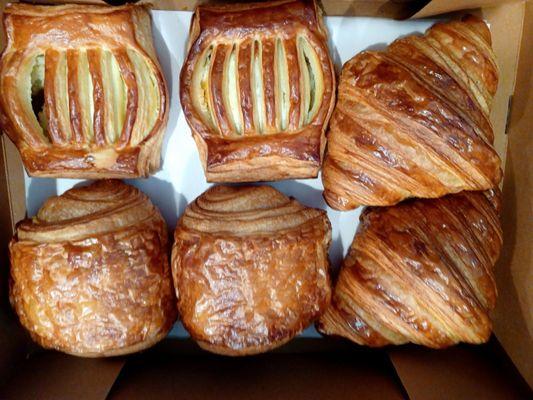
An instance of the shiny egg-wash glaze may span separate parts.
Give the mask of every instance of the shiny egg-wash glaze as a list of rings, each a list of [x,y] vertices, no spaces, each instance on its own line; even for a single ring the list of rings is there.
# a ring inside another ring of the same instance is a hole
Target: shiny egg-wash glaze
[[[329,304],[331,292],[329,276],[328,250],[331,239],[331,228],[325,211],[306,207],[268,186],[240,187],[218,186],[210,189],[188,206],[176,229],[171,263],[180,316],[185,327],[201,347],[213,352],[226,355],[249,355],[268,351],[285,343],[318,318]]]
[[[149,347],[165,337],[175,321],[177,315],[168,259],[168,243],[166,226],[159,212],[146,196],[133,187],[118,181],[103,180],[86,187],[72,189],[58,197],[51,197],[39,211],[36,217],[20,222],[9,248],[11,263],[10,300],[23,325],[35,341],[45,347],[84,357],[111,356],[130,353]]]
[[[384,51],[369,51],[358,54],[343,66],[338,92],[338,101],[331,120],[328,136],[328,148],[322,173],[325,199],[332,208],[349,211],[361,205],[393,205],[408,197],[433,198],[465,190],[484,190],[496,187],[501,179],[500,159],[493,147],[493,132],[489,116],[498,81],[498,70],[491,44],[490,31],[484,22],[470,16],[463,20],[437,24],[430,28],[424,36],[409,36],[395,41]]]
[[[198,148],[207,179],[213,182],[245,182],[316,177],[320,168],[326,143],[325,130],[334,105],[335,93],[335,76],[327,45],[327,34],[319,8],[313,0],[283,0],[262,3],[198,6],[192,20],[189,41],[189,52],[180,74],[180,89],[181,103]]]
[[[168,93],[153,44],[149,11],[146,7],[130,5],[119,7],[70,5],[58,6],[36,6],[24,4],[9,4],[4,11],[4,22],[7,44],[0,61],[0,125],[19,149],[28,174],[32,176],[82,178],[145,177],[158,168],[160,163],[160,150],[168,116]],[[42,111],[34,101],[37,96],[42,96]]]
[[[462,342],[483,343],[489,339],[491,332],[490,311],[494,308],[497,294],[493,272],[493,268],[501,250],[502,235],[497,208],[499,200],[493,193],[464,192],[437,199],[425,199],[409,200],[396,206],[367,208],[362,214],[360,226],[342,267],[335,287],[331,305],[316,325],[323,334],[343,336],[361,345],[380,346],[410,342],[434,348],[442,348]]]

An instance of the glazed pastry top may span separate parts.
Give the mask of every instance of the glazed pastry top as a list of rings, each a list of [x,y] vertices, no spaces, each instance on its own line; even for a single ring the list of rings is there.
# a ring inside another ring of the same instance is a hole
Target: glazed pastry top
[[[191,27],[189,53],[182,74],[182,82],[189,87],[182,87],[182,103],[191,126],[203,136],[210,135],[236,139],[243,136],[298,132],[309,125],[321,125],[328,114],[333,93],[332,84],[334,78],[326,42],[326,31],[322,25],[321,16],[314,3],[291,0],[240,5],[211,5],[198,7]]]
[[[73,171],[93,173],[94,177],[145,175],[159,165],[159,142],[168,117],[168,96],[166,86],[152,42],[150,15],[146,7],[130,5],[119,7],[67,5],[61,6],[36,6],[18,3],[7,5],[4,14],[7,42],[0,64],[0,106],[2,127],[16,144],[30,173],[56,176]],[[138,146],[150,146],[152,155],[139,155]],[[107,175],[98,176],[97,171],[106,171]],[[60,147],[65,154],[53,151]]]

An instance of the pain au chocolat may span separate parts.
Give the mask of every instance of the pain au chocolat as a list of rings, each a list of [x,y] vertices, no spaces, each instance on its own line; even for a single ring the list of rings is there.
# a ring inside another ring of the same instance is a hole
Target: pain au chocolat
[[[328,137],[328,149],[322,173],[325,199],[332,208],[347,210],[363,205],[392,205],[408,197],[433,198],[466,190],[484,190],[496,187],[501,178],[500,160],[493,146],[493,131],[489,116],[498,81],[498,69],[492,49],[490,31],[483,21],[470,16],[463,20],[436,24],[422,36],[411,35],[395,41],[385,51],[368,51],[358,54],[343,66],[338,92],[338,101],[332,117]]]
[[[149,347],[165,337],[176,319],[176,309],[168,257],[168,235],[165,223],[159,212],[145,195],[135,188],[119,181],[103,180],[86,187],[72,189],[60,196],[48,199],[33,219],[27,219],[19,223],[9,247],[11,263],[10,300],[23,326],[28,330],[35,341],[45,347],[84,357],[111,356],[130,353]]]
[[[216,353],[235,356],[261,353],[284,344],[319,317],[329,303],[330,293],[328,250],[331,238],[330,224],[324,211],[306,207],[268,186],[231,187],[218,186],[208,190],[187,207],[176,228],[171,264],[180,315],[184,326],[201,347]]]
[[[320,168],[326,141],[324,132],[334,104],[335,90],[335,76],[327,45],[326,31],[319,8],[313,0],[282,0],[261,3],[199,6],[192,18],[189,42],[189,52],[181,72],[180,81],[181,104],[197,145],[207,180],[213,182],[244,182],[316,177]]]
[[[489,198],[482,192],[463,192],[441,198],[409,200],[396,206],[367,208],[362,214],[360,226],[340,272],[331,304],[318,323],[318,330],[325,334],[343,336],[361,345],[380,346],[410,342],[434,348],[443,348],[460,342],[483,343],[489,339],[491,331],[490,311],[494,308],[497,293],[493,273],[493,269],[502,245],[502,234],[497,209],[497,197]]]
[[[168,116],[168,93],[152,41],[150,14],[145,7],[130,5],[118,7],[79,5],[38,6],[17,3],[8,5],[3,13],[7,44],[0,61],[0,127],[18,147],[28,174],[33,176],[87,178],[145,177],[160,166],[160,150]]]

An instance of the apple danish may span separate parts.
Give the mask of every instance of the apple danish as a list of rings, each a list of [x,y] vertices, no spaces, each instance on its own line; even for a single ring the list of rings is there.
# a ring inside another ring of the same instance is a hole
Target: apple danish
[[[180,82],[181,104],[197,145],[207,180],[213,182],[245,182],[299,178],[317,177],[325,146],[325,129],[334,104],[335,88],[335,76],[327,45],[327,34],[320,11],[314,0],[282,0],[261,3],[199,6],[192,18],[189,42],[189,52],[181,71]]]
[[[145,177],[159,167],[161,146],[168,115],[168,96],[166,86],[152,42],[150,14],[144,6],[129,5],[120,7],[78,5],[38,6],[17,3],[7,5],[4,14],[7,44],[0,60],[0,126],[18,147],[28,174],[34,176],[83,178]]]
[[[492,49],[490,31],[484,22],[470,16],[463,20],[437,24],[430,28],[424,36],[408,36],[395,41],[384,51],[368,51],[358,54],[344,65],[338,90],[338,101],[332,118],[328,135],[328,149],[322,173],[324,196],[330,206],[339,210],[348,210],[363,205],[392,205],[408,197],[433,198],[466,190],[484,190],[496,187],[501,178],[500,160],[493,146],[493,132],[489,115],[498,80],[498,69]]]
[[[48,199],[33,219],[26,219],[18,224],[15,236],[9,246],[11,265],[10,300],[22,323],[36,342],[45,347],[84,357],[111,356],[130,353],[149,347],[165,337],[177,317],[168,257],[168,241],[166,225],[159,212],[145,195],[133,187],[119,181],[105,180],[87,186],[70,190],[60,196]]]
[[[343,336],[361,345],[380,346],[410,342],[434,348],[441,348],[461,342],[482,343],[489,339],[491,331],[489,313],[494,307],[497,294],[493,273],[493,267],[499,255],[502,243],[502,233],[494,200],[487,198],[483,192],[463,192],[441,198],[409,200],[396,206],[368,208],[363,212],[359,229],[341,269],[330,306],[316,325],[323,334]]]
[[[331,239],[331,228],[325,211],[306,207],[268,186],[238,187],[217,186],[208,190],[187,207],[176,228],[171,264],[180,315],[185,327],[202,348],[225,355],[244,355],[260,353],[284,344],[320,316],[330,301],[330,291],[328,250]]]

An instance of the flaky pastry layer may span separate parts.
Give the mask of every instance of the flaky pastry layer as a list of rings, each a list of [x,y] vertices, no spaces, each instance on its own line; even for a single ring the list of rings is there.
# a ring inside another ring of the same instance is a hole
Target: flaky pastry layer
[[[320,11],[313,0],[283,0],[260,3],[198,6],[191,22],[188,55],[180,74],[180,89],[181,103],[197,144],[207,179],[216,182],[257,181],[312,177],[316,176],[320,167],[325,144],[324,132],[333,107],[335,94],[335,76],[327,45],[327,36]]]
[[[482,192],[463,192],[441,198],[409,200],[396,206],[367,208],[362,214],[359,228],[342,267],[334,291],[332,303],[316,325],[323,334],[343,336],[359,344],[376,347],[391,344],[402,344],[410,342],[434,348],[443,348],[460,342],[483,343],[489,339],[491,332],[490,311],[494,308],[497,294],[493,270],[502,245],[502,234],[497,209],[497,198],[489,198]]]
[[[147,176],[159,167],[161,143],[168,117],[168,93],[153,45],[150,16],[147,7],[131,5],[116,7],[84,5],[38,6],[17,3],[8,5],[3,13],[7,45],[0,60],[0,126],[18,147],[27,171],[33,176],[88,178],[132,177]]]
[[[16,234],[9,246],[11,265],[10,300],[22,323],[35,341],[45,347],[84,357],[99,357],[130,353],[149,347],[165,337],[176,319],[176,310],[168,261],[168,243],[166,226],[159,212],[144,194],[133,187],[119,181],[105,180],[87,186],[70,190],[58,197],[51,197],[39,211],[37,217],[19,222]]]
[[[493,147],[493,132],[489,116],[498,81],[498,69],[491,46],[490,31],[484,22],[473,17],[468,17],[463,20],[436,24],[422,36],[412,35],[396,40],[385,51],[364,51],[344,64],[338,90],[338,101],[331,120],[328,136],[328,149],[322,173],[325,199],[332,208],[347,210],[363,205],[393,205],[408,197],[433,198],[466,190],[484,190],[496,187],[501,179],[500,159]]]
[[[331,229],[325,211],[308,208],[268,186],[240,187],[217,186],[208,190],[187,207],[176,228],[171,264],[181,319],[194,340],[207,350],[226,355],[246,355],[264,352],[285,343],[311,323],[321,314],[329,302],[330,294],[328,251],[331,238]]]

